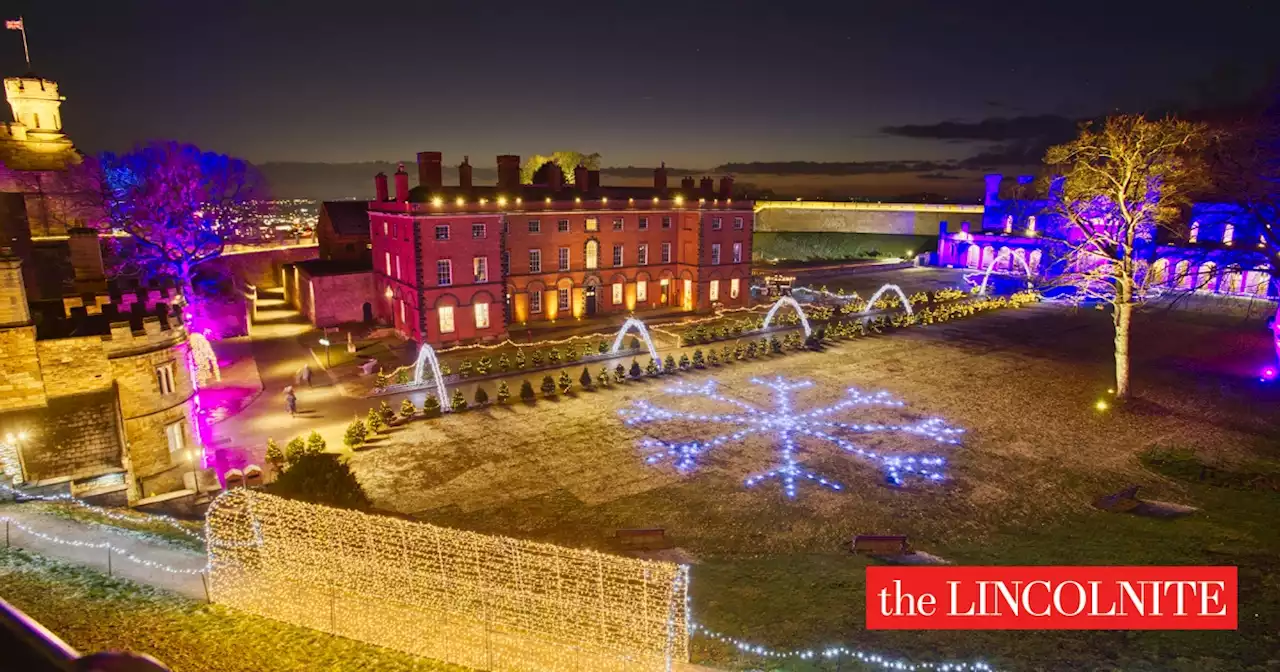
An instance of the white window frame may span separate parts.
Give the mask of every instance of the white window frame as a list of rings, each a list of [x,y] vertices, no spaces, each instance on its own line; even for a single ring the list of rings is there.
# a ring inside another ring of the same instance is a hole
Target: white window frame
[[[721,248],[719,243],[713,243],[711,246],[711,265],[719,265],[721,261]]]
[[[648,217],[639,217],[637,226],[638,230],[648,230]]]
[[[648,264],[648,244],[640,244],[637,249],[637,265],[644,266]]]
[[[738,298],[740,290],[740,278],[731,278],[730,281],[730,298],[734,299]]]
[[[584,228],[586,232],[598,232],[599,228],[598,218],[594,217],[587,217],[585,220],[585,224]]]
[[[647,288],[648,280],[636,280],[636,292],[637,302],[640,303],[647,302]]]
[[[599,264],[599,244],[598,240],[592,239],[587,241],[584,247],[584,267],[588,270],[594,270],[598,268]]]
[[[471,224],[472,236],[473,239],[482,239],[487,237],[487,228],[486,223],[481,222]]]
[[[623,231],[625,225],[624,218],[618,217],[613,219],[612,224],[612,231]]]
[[[176,389],[175,366],[173,362],[168,362],[155,368],[158,388],[161,395],[169,395],[174,393]]]
[[[742,242],[734,242],[732,249],[732,259],[734,264],[742,263]]]
[[[391,252],[384,252],[385,262],[385,273],[388,277],[392,277],[392,269]]]
[[[530,233],[540,233],[540,220],[536,219],[530,219],[527,223],[527,231]]]
[[[450,240],[450,225],[446,224],[436,224],[434,230],[434,240],[439,241],[445,241]]]
[[[177,455],[181,456],[186,448],[186,443],[185,420],[178,420],[165,425],[165,433],[167,443],[172,462],[172,456]]]
[[[624,283],[613,283],[612,288],[612,301],[614,305],[621,305],[624,301]]]
[[[570,248],[566,246],[558,247],[558,256],[557,258],[559,271],[569,271],[571,268],[571,253]]]
[[[557,232],[562,233],[567,233],[571,232],[571,225],[570,220],[566,219],[562,219],[557,221]]]
[[[710,301],[714,303],[719,300],[719,280],[712,279],[709,284],[709,289],[708,296]]]
[[[490,304],[486,302],[484,303],[475,303],[473,309],[476,329],[490,328],[489,310]]]
[[[734,222],[733,226],[734,230],[744,230],[744,217],[734,217]]]
[[[672,218],[669,216],[662,217],[661,228],[664,229],[668,229],[672,228]]]
[[[488,283],[487,262],[487,256],[477,256],[473,258],[473,274],[475,283]]]
[[[542,313],[542,290],[528,292],[529,298],[529,303],[530,313]]]
[[[566,311],[571,309],[572,293],[571,288],[557,288],[557,303],[559,311]]]
[[[530,273],[541,273],[541,249],[529,249],[529,265]]]
[[[441,334],[452,333],[456,330],[456,324],[454,318],[453,306],[438,306],[436,310],[437,312],[437,322]]]
[[[437,286],[452,286],[452,269],[451,260],[445,259],[437,260],[437,265],[436,269],[437,275]]]
[[[722,229],[722,218],[718,217],[713,217],[712,220],[712,227],[711,225],[712,230],[717,230],[717,231]]]
[[[612,262],[614,267],[619,267],[624,265],[625,259],[625,254],[624,245],[620,243],[614,243],[612,251]]]
[[[667,264],[672,263],[672,245],[668,242],[663,242],[661,249],[661,264]]]

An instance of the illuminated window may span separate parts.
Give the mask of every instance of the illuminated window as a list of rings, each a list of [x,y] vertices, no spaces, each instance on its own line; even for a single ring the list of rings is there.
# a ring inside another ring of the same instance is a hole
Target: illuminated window
[[[534,291],[529,293],[529,304],[531,313],[542,313],[542,295],[540,291]]]
[[[539,249],[531,249],[529,252],[529,271],[532,273],[541,273],[541,254]]]
[[[599,230],[598,225],[598,219],[593,217],[588,217],[585,221],[585,230],[588,232],[595,232]]]
[[[711,225],[712,230],[722,230],[722,218],[718,217],[714,217],[712,220],[712,227]]]
[[[477,283],[483,283],[488,282],[487,269],[487,257],[481,256],[473,257],[473,263],[474,281]]]
[[[624,228],[624,218],[614,218],[612,223],[612,227],[614,231],[622,231]]]
[[[732,248],[732,255],[733,263],[737,264],[742,262],[742,242],[734,242]]]
[[[475,326],[478,328],[487,328],[490,326],[489,313],[489,303],[476,303],[474,306]]]
[[[392,222],[391,236],[398,239],[398,222]]]
[[[613,266],[618,267],[623,265],[624,248],[622,244],[613,244],[612,254]]]
[[[719,265],[721,258],[721,248],[719,243],[713,243],[711,247],[711,265]]]
[[[740,279],[734,278],[730,280],[730,298],[734,299],[738,298],[739,294],[740,284]]]
[[[647,302],[647,280],[639,280],[636,284],[636,296],[637,302]]]
[[[671,262],[671,243],[667,242],[663,242],[661,249],[661,263],[666,264]]]
[[[1190,228],[1188,239],[1188,243],[1198,243],[1199,231],[1200,226],[1199,222],[1193,222]]]
[[[168,448],[171,456],[171,461],[183,451],[185,447],[185,421],[181,420],[165,425],[165,431]]]
[[[391,256],[389,252],[384,253],[385,257],[385,273],[388,277],[392,275],[392,271]]]
[[[450,236],[449,225],[436,225],[434,234],[435,240],[441,241],[444,240],[449,240]]]
[[[570,249],[567,247],[560,247],[558,250],[558,267],[560,271],[568,271],[570,268]]]
[[[437,308],[439,328],[441,333],[451,333],[455,330],[453,306],[441,306]]]
[[[440,286],[447,286],[452,284],[451,260],[437,260],[437,284]]]
[[[170,362],[156,368],[155,370],[160,394],[165,395],[172,394],[175,390],[174,364]]]
[[[620,305],[623,303],[624,291],[624,283],[614,283],[612,286],[612,301],[614,305]]]
[[[585,246],[585,266],[589,271],[598,268],[599,242],[595,240],[589,240]]]
[[[733,228],[736,230],[744,230],[744,217],[734,217],[734,221]]]
[[[384,237],[389,235],[389,224],[386,220],[382,223],[384,224],[383,229],[384,229],[383,233]]]
[[[528,233],[540,233],[540,221],[535,219],[528,220]]]
[[[648,217],[640,217],[638,220],[638,230],[648,230]]]
[[[662,219],[662,229],[670,229],[672,224],[672,220],[670,216],[664,216]]]
[[[558,306],[559,310],[565,311],[570,309],[571,290],[568,288],[561,288],[557,290]]]
[[[1224,225],[1223,238],[1223,244],[1229,246],[1233,244],[1234,240],[1234,226],[1228,223]]]
[[[398,254],[395,258],[395,277],[399,280],[402,276],[401,259]]]
[[[719,298],[719,280],[711,280],[709,286],[709,291],[708,295],[711,302],[716,302]]]
[[[637,264],[642,266],[647,265],[648,259],[648,248],[647,244],[640,244],[637,249]]]
[[[1027,228],[1027,233],[1036,233],[1036,217],[1031,215],[1028,219]]]
[[[1003,229],[1005,233],[1011,233],[1013,226],[1013,216],[1006,216]]]
[[[570,232],[570,221],[566,219],[562,219],[557,221],[557,231],[560,233],[566,233]]]
[[[398,301],[399,305],[400,320],[402,324],[406,322],[406,311],[405,304],[402,300]]]
[[[471,227],[472,235],[473,239],[481,239],[486,237],[486,223],[473,223]]]

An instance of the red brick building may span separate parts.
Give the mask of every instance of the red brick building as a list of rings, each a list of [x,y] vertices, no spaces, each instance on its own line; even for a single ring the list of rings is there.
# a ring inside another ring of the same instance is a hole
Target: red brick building
[[[459,166],[459,186],[443,186],[440,153],[424,152],[418,155],[419,185],[410,190],[408,174],[401,168],[394,177],[394,193],[390,193],[386,175],[376,177],[376,197],[369,207],[376,317],[415,341],[438,344],[502,338],[511,326],[533,321],[569,319],[655,310],[708,312],[717,306],[740,307],[748,304],[753,217],[752,202],[731,199],[732,179],[684,179],[678,188],[668,188],[665,167],[655,169],[653,187],[601,187],[598,172],[577,168],[571,188],[557,167],[543,167],[541,184],[520,184],[520,157],[498,156],[498,185],[473,186],[469,161]]]

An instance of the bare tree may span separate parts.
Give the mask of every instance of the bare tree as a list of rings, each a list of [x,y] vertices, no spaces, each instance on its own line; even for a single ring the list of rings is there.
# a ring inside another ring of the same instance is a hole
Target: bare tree
[[[1109,117],[1098,130],[1085,124],[1076,140],[1049,148],[1044,161],[1061,179],[1051,188],[1049,208],[1066,223],[1060,240],[1062,280],[1074,286],[1080,293],[1109,304],[1113,313],[1116,398],[1122,400],[1130,396],[1130,328],[1134,309],[1148,298],[1157,233],[1162,227],[1178,238],[1186,234],[1176,224],[1191,192],[1200,186],[1205,175],[1202,151],[1210,133],[1204,125],[1171,118],[1151,121],[1137,114]]]

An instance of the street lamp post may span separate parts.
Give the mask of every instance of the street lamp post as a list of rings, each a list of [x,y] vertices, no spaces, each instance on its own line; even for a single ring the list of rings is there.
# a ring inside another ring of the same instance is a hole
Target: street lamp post
[[[331,368],[330,351],[329,349],[331,344],[330,340],[326,338],[321,338],[318,343],[322,344],[325,348],[326,356],[326,368]]]

